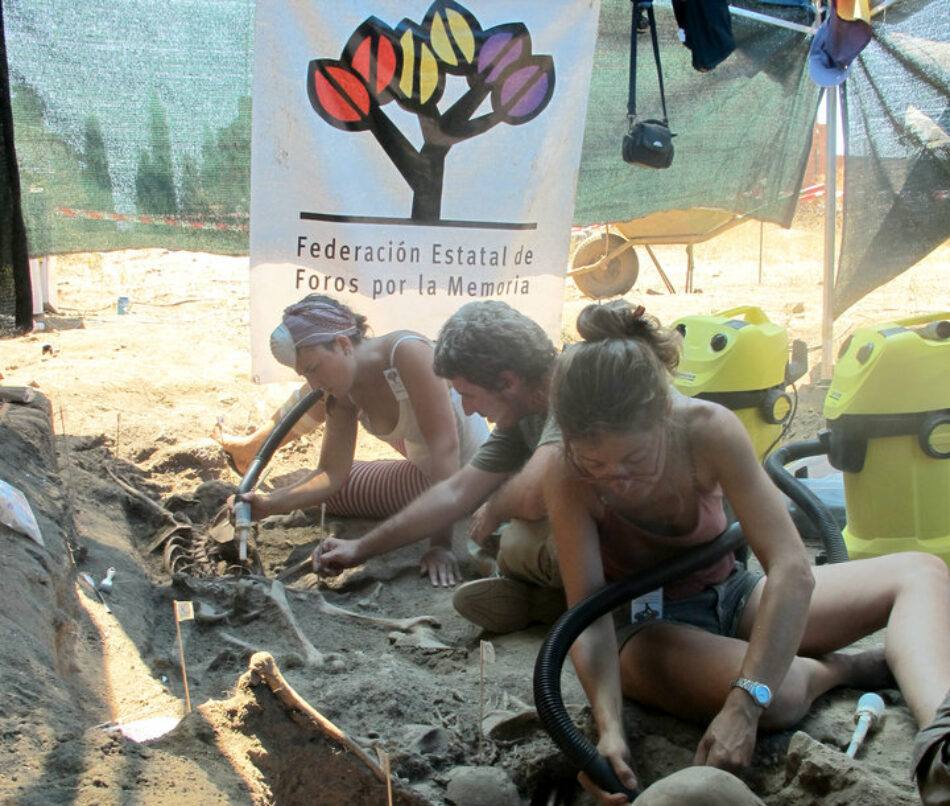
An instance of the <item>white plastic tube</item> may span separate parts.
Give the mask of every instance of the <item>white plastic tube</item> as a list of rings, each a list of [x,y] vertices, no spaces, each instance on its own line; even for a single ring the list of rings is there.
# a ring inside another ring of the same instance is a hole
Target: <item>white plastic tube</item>
[[[849,757],[854,758],[868,732],[883,715],[885,710],[885,703],[877,693],[869,692],[864,694],[859,698],[854,717],[856,724],[846,753]]]

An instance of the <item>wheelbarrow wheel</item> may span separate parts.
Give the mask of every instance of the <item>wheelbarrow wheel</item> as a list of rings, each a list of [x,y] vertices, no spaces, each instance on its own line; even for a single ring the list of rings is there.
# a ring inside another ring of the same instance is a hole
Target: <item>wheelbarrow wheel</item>
[[[628,246],[625,250],[595,270],[571,275],[573,280],[584,295],[594,299],[600,299],[623,295],[633,287],[638,277],[639,267],[638,257],[632,246]],[[611,252],[626,243],[626,239],[616,233],[600,233],[588,237],[577,246],[572,261],[572,269],[594,264]]]

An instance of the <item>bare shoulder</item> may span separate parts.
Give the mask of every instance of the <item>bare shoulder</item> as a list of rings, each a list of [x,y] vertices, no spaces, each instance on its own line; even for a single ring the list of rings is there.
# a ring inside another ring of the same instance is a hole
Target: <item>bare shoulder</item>
[[[687,426],[691,448],[700,465],[709,465],[715,467],[722,467],[724,463],[744,463],[751,460],[754,464],[758,464],[747,430],[734,412],[719,404],[693,398],[686,398],[683,407],[682,417]]]
[[[549,512],[564,507],[583,508],[596,518],[602,510],[603,505],[598,497],[593,486],[579,482],[576,472],[561,446],[552,444],[541,447],[551,448],[544,462],[544,470],[542,482],[543,491],[548,503]]]
[[[380,364],[384,372],[393,367],[403,376],[403,380],[410,382],[413,378],[430,379],[432,375],[432,366],[434,350],[431,342],[421,334],[407,330],[399,330],[387,334],[379,339],[381,346],[379,353]]]
[[[700,399],[681,397],[674,404],[674,417],[686,425],[690,436],[690,443],[695,447],[716,447],[722,444],[724,440],[731,440],[738,431],[745,433],[745,430],[735,413],[721,405]]]
[[[394,357],[397,362],[401,356],[430,355],[434,352],[433,343],[424,335],[415,331],[407,330],[399,330],[388,333],[379,339],[385,349],[387,357],[394,352]]]

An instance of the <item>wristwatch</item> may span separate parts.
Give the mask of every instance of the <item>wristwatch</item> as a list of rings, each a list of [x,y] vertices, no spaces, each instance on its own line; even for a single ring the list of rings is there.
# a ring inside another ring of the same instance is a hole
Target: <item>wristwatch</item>
[[[760,707],[764,709],[770,705],[772,700],[772,693],[770,688],[766,684],[742,677],[730,682],[730,687],[738,687],[743,689],[752,697],[754,702]]]

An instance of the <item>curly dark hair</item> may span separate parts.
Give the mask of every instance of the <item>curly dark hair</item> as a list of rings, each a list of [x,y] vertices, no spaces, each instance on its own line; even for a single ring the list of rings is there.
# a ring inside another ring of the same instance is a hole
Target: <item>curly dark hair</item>
[[[550,371],[557,354],[556,349],[542,328],[535,322],[503,302],[494,300],[467,303],[445,322],[437,339],[433,366],[436,374],[444,378],[462,377],[472,383],[492,391],[500,389],[500,376],[503,371],[513,371],[528,385],[540,384]]]

